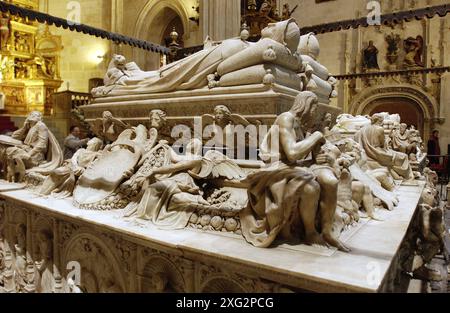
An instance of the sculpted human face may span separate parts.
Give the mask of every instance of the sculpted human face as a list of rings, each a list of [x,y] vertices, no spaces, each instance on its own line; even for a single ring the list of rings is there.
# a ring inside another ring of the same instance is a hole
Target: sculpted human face
[[[317,125],[317,121],[318,119],[317,115],[318,107],[318,101],[316,100],[312,100],[311,107],[309,113],[302,116],[301,117],[302,121],[301,122],[304,127],[308,129],[314,127],[314,125]]]
[[[52,250],[52,247],[50,243],[48,238],[44,235],[42,235],[40,239],[39,247],[42,259],[43,258],[51,259]]]
[[[406,132],[407,128],[407,125],[405,124],[401,124],[400,127],[400,132],[402,135]]]
[[[217,121],[220,122],[224,120],[225,116],[223,112],[224,111],[219,110],[217,111],[215,116]]]
[[[107,111],[103,113],[103,118],[105,121],[109,121],[111,120],[113,116],[112,115],[109,111]]]
[[[158,128],[162,127],[163,121],[160,115],[156,113],[152,113],[150,117],[150,127],[159,129]]]

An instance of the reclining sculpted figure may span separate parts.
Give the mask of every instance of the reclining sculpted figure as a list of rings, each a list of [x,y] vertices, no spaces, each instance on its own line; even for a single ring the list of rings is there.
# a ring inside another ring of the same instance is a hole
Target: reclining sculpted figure
[[[208,47],[186,58],[163,67],[152,74],[148,73],[144,79],[107,79],[112,85],[97,88],[92,91],[95,96],[118,95],[133,93],[155,93],[198,89],[206,87],[233,86],[262,83],[267,70],[271,69],[277,81],[301,91],[301,78],[296,74],[302,71],[301,57],[296,53],[300,40],[300,30],[294,19],[284,21],[271,24],[262,31],[262,39],[255,44],[238,38],[224,40],[221,44]],[[243,76],[241,70],[247,70],[247,75]],[[248,75],[251,71],[252,75]]]
[[[279,235],[288,240],[301,238],[301,223],[304,227],[304,241],[308,244],[328,244],[344,251],[349,251],[333,234],[333,226],[337,202],[337,191],[338,183],[335,175],[329,175],[329,170],[317,168],[315,174],[308,168],[301,166],[300,162],[314,150],[318,149],[326,142],[322,133],[318,131],[305,138],[304,132],[315,124],[318,99],[314,93],[308,91],[299,93],[291,110],[280,115],[277,119],[260,146],[261,158],[269,163],[268,167],[249,175],[245,181],[248,185],[249,204],[240,214],[243,235],[248,242],[259,247],[268,247]],[[328,164],[328,157],[323,154],[317,154],[315,158],[320,164]],[[316,221],[320,227],[316,228]]]

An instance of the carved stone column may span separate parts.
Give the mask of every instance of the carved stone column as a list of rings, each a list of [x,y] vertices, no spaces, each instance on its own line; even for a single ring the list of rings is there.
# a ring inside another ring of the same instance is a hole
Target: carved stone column
[[[61,265],[60,250],[61,250],[59,241],[59,222],[55,219],[53,219],[53,274],[55,282],[55,293],[60,293],[64,292],[63,287],[63,280],[61,274]]]
[[[203,37],[210,36],[213,41],[218,41],[238,36],[240,32],[241,22],[241,0],[202,0],[200,5],[201,15],[200,15]]]

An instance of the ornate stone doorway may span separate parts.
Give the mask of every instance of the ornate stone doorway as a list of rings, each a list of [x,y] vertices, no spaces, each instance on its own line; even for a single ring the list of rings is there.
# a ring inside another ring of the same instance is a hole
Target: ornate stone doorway
[[[435,98],[430,95],[420,88],[416,86],[404,84],[405,85],[384,85],[375,86],[365,89],[355,96],[349,107],[349,113],[355,115],[362,115],[371,114],[379,112],[388,112],[392,114],[399,114],[402,120],[409,125],[414,125],[420,130],[425,142],[427,141],[438,119],[439,109],[439,105]]]
[[[382,98],[374,101],[367,106],[364,112],[364,114],[374,115],[375,113],[388,112],[391,114],[399,114],[402,122],[408,125],[413,125],[420,131],[422,136],[424,135],[424,114],[422,110],[418,104],[411,100],[399,97],[394,97],[390,98]]]

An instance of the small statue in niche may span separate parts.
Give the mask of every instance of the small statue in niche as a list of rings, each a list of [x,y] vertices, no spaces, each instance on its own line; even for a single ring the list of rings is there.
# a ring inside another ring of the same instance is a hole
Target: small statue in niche
[[[376,69],[380,69],[378,63],[378,55],[379,51],[378,50],[374,44],[375,43],[371,40],[369,43],[368,47],[363,50],[363,69],[365,70]]]
[[[16,228],[16,243],[14,247],[15,253],[14,278],[15,285],[16,289],[16,292],[20,293],[25,291],[25,288],[28,282],[26,269],[27,269],[26,244],[26,236],[27,230],[25,224],[19,224]]]
[[[38,293],[53,293],[55,290],[55,280],[53,274],[53,242],[52,244],[53,236],[49,232],[45,231],[40,231],[37,237],[38,241],[38,247],[39,257],[38,261],[35,261],[35,266],[39,277],[36,284]]]
[[[424,67],[424,64],[422,60],[423,49],[424,47],[424,42],[423,37],[419,35],[415,38],[411,37],[409,37],[405,40],[404,41],[404,49],[406,53],[404,60],[404,65],[406,68],[413,67]]]
[[[7,47],[7,43],[10,36],[10,30],[9,26],[10,20],[7,14],[6,13],[2,13],[0,19],[0,41],[1,39],[0,45],[0,49],[4,49]]]
[[[399,43],[401,42],[401,38],[398,34],[394,35],[392,32],[391,34],[386,36],[385,39],[388,45],[386,58],[389,63],[392,64],[396,63],[396,62],[398,58]]]
[[[162,272],[158,272],[158,273],[153,274],[150,280],[151,286],[151,291],[155,293],[170,293],[175,292],[170,288],[170,284],[169,279],[167,274]]]

